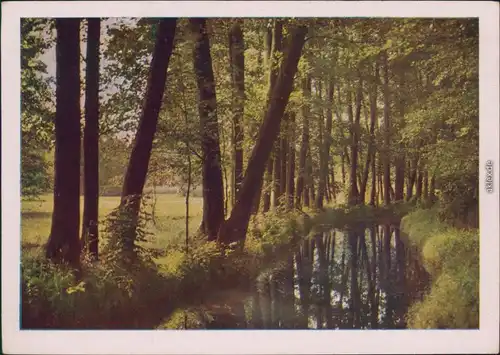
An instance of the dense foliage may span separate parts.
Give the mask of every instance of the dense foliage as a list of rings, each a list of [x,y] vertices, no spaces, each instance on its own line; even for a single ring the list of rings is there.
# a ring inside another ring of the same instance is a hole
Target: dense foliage
[[[391,227],[415,207],[432,209],[411,213],[404,225],[413,241],[421,248],[425,266],[434,281],[426,299],[410,308],[409,327],[477,327],[478,304],[476,268],[478,254],[464,252],[468,247],[477,252],[479,132],[478,87],[478,19],[335,18],[331,19],[201,19],[111,18],[89,24],[89,20],[23,19],[21,23],[22,197],[33,198],[54,190],[55,206],[46,254],[52,263],[31,254],[22,258],[24,324],[37,327],[66,327],[149,326],[159,320],[153,316],[140,324],[141,304],[169,301],[173,310],[191,295],[240,284],[247,286],[277,254],[291,249],[301,238],[311,238],[333,229],[353,231],[358,226],[384,225],[384,246],[390,269]],[[157,194],[174,191],[183,197],[183,215],[157,221]],[[98,196],[119,196],[107,217],[99,214]],[[201,196],[202,212],[194,220],[190,211],[193,196]],[[80,172],[67,154],[81,148]],[[83,225],[78,218],[79,194],[84,195]],[[445,307],[449,294],[457,293],[461,281],[467,286]],[[95,247],[89,254],[86,237],[90,228]],[[150,248],[153,238],[165,238],[161,248]],[[154,235],[169,222],[173,226],[167,235]],[[46,60],[56,51],[55,68],[71,68],[57,71]],[[354,260],[364,244],[354,244]],[[351,289],[358,277],[351,268]],[[459,266],[462,255],[467,258],[467,268]],[[353,318],[345,323],[352,325],[362,322]],[[71,125],[71,140],[64,135]],[[374,297],[373,285],[365,293]],[[63,28],[73,29],[71,39]],[[179,327],[180,315],[172,321]]]

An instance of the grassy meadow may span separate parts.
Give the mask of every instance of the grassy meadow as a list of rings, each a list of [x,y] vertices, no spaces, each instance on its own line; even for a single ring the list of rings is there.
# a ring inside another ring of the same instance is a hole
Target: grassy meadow
[[[185,237],[185,197],[175,194],[158,194],[156,198],[155,213],[155,223],[150,223],[150,231],[154,236],[148,245],[153,248],[164,249],[170,245],[182,243]],[[21,241],[23,252],[28,252],[36,251],[46,243],[50,232],[52,211],[53,207],[53,198],[52,194],[43,194],[37,201],[23,200],[21,206]],[[198,197],[190,198],[189,208],[190,212],[189,230],[192,235],[196,230],[201,222],[202,212],[202,198]],[[99,198],[99,221],[101,225],[109,213],[120,204],[120,196],[103,196]],[[83,215],[83,196],[81,199],[81,212]]]

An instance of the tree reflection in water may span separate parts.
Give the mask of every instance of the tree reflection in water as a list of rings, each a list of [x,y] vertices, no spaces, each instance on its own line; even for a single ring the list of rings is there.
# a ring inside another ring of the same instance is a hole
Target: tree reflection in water
[[[405,314],[410,304],[420,297],[428,283],[428,275],[419,264],[417,251],[405,246],[399,227],[390,225],[374,226],[357,226],[347,228],[343,231],[335,230],[319,233],[301,243],[300,247],[288,255],[283,265],[279,269],[262,273],[250,295],[229,297],[225,304],[211,309],[214,314],[211,321],[205,324],[208,329],[235,329],[239,328],[262,329],[394,329],[406,327]]]

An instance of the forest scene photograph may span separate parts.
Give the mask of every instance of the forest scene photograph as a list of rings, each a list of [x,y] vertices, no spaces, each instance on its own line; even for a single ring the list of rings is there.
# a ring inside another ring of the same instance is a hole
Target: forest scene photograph
[[[21,18],[21,232],[20,329],[479,329],[479,195],[481,190],[479,157],[479,18],[398,18],[340,17],[336,18],[92,17]]]

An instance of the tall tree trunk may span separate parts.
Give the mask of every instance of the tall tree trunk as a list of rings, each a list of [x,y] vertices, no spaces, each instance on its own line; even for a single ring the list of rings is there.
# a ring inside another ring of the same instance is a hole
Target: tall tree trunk
[[[187,160],[188,165],[187,178],[187,184],[185,200],[185,255],[188,256],[189,254],[189,219],[190,215],[189,202],[191,192],[192,176],[192,169],[191,146],[190,141],[187,135],[187,139],[185,141]],[[187,110],[183,110],[184,112],[184,122],[187,128],[189,122],[189,118]],[[182,87],[183,103],[184,101],[184,85],[181,83]]]
[[[57,262],[66,262],[78,269],[80,264],[80,244],[79,240],[80,214],[80,63],[80,20],[75,18],[57,18],[56,23],[57,38],[56,43],[56,90],[55,147],[54,205],[50,235],[46,247],[46,257]]]
[[[326,188],[328,177],[328,164],[330,160],[330,148],[332,140],[331,132],[332,130],[332,122],[333,116],[332,111],[334,91],[334,86],[333,81],[331,78],[328,83],[326,97],[327,102],[326,117],[326,122],[325,131],[323,135],[323,146],[321,151],[320,162],[320,174],[318,192],[316,203],[316,208],[323,208],[323,200],[327,192]],[[320,126],[322,126],[323,122],[320,122]]]
[[[313,160],[311,156],[309,156],[308,174],[309,188],[310,199],[310,203],[309,207],[313,205],[316,199],[316,195],[315,184],[313,169]]]
[[[349,205],[355,205],[359,203],[359,194],[357,182],[357,176],[358,152],[359,142],[360,120],[362,100],[362,80],[360,76],[359,79],[356,95],[356,110],[354,120],[352,117],[352,110],[351,95],[349,92],[349,112],[351,124],[350,134],[351,144],[351,162],[349,178],[349,186],[350,184],[348,200]]]
[[[298,174],[297,178],[296,199],[296,207],[301,210],[302,204],[302,199],[304,192],[305,188],[306,167],[308,150],[309,140],[309,123],[310,107],[311,85],[311,77],[307,74],[303,81],[302,85],[302,89],[305,101],[302,110],[303,121],[302,134],[302,139],[299,158]]]
[[[379,202],[383,202],[385,201],[384,192],[384,187],[383,178],[384,174],[383,169],[384,167],[383,154],[384,153],[379,151],[378,163],[377,168],[378,184]]]
[[[88,27],[86,65],[85,106],[85,121],[83,145],[84,153],[84,206],[82,230],[82,245],[87,245],[89,253],[93,259],[98,260],[98,212],[99,190],[99,173],[98,169],[99,163],[99,82],[99,56],[100,34],[100,18],[87,18]]]
[[[258,138],[247,167],[243,183],[236,204],[231,213],[230,217],[223,225],[219,234],[219,240],[224,243],[230,243],[233,241],[245,241],[252,204],[248,202],[253,201],[257,193],[259,182],[262,178],[265,168],[265,166],[279,132],[281,122],[293,85],[294,78],[305,41],[305,37],[307,32],[307,26],[300,25],[293,29],[290,35],[290,43],[284,56],[276,83],[269,97],[269,104],[260,129]]]
[[[318,134],[316,139],[318,151],[318,160],[319,164],[317,172],[313,172],[313,166],[314,161],[311,155],[310,157],[311,165],[310,179],[313,181],[315,176],[318,176],[319,183],[318,186],[318,192],[317,196],[313,193],[311,193],[311,204],[316,208],[322,208],[317,206],[319,205],[323,206],[324,192],[320,192],[320,188],[326,189],[326,180],[322,174],[322,167],[325,163],[324,158],[324,133],[325,125],[324,112],[322,107],[319,107],[316,115],[317,117]],[[323,101],[322,94],[322,82],[321,77],[315,80],[316,99],[319,103]],[[321,196],[321,202],[317,199]]]
[[[415,196],[417,200],[421,200],[422,194],[423,177],[423,173],[421,169],[418,169],[417,177],[416,182],[416,187]]]
[[[407,187],[406,196],[406,200],[409,201],[412,199],[413,195],[413,187],[415,184],[417,176],[418,164],[418,158],[413,158],[410,162],[409,166]]]
[[[280,182],[281,178],[281,140],[278,136],[278,138],[274,145],[274,156],[273,179],[273,185],[272,204],[274,208],[278,207],[279,203],[278,202],[280,198],[281,192],[281,186]]]
[[[340,154],[341,154],[341,170],[343,191],[345,190],[346,182],[346,178],[345,159],[345,154],[343,150],[342,150]]]
[[[407,160],[406,159],[405,166],[405,200],[408,201],[411,197],[413,193],[412,188],[413,190],[413,186],[412,184],[410,189],[410,183],[412,171],[412,160],[411,158]]]
[[[429,199],[433,204],[436,200],[435,189],[436,182],[435,184],[435,176],[436,175],[432,174],[430,179],[429,188]]]
[[[366,196],[367,185],[368,183],[369,173],[371,166],[371,162],[373,153],[372,151],[372,147],[369,145],[367,152],[364,166],[360,180],[359,199],[359,203],[364,205],[365,204]]]
[[[375,71],[373,80],[370,86],[369,100],[370,104],[370,112],[369,135],[369,139],[364,170],[362,180],[360,191],[360,196],[362,204],[366,203],[365,202],[365,197],[367,186],[370,167],[372,167],[372,173],[374,170],[374,165],[370,163],[375,160],[375,151],[374,147],[375,141],[375,125],[377,118],[377,85],[379,78],[379,74],[378,61],[375,65]],[[374,191],[372,187],[372,192],[370,202],[370,204],[374,205]]]
[[[228,205],[229,201],[232,197],[232,193],[229,191],[230,187],[228,180],[227,173],[227,168],[225,163],[224,165],[223,157],[224,159],[226,148],[225,150],[226,146],[227,145],[223,144],[221,152],[221,166],[223,181],[223,185],[224,189],[223,194],[223,206],[224,219],[227,215],[228,211]],[[221,136],[220,140],[225,141],[223,134],[221,134]],[[231,208],[234,204],[231,200]]]
[[[331,161],[332,161],[330,165],[331,165],[330,172],[331,178],[330,182],[331,194],[333,202],[336,202],[337,196],[337,189],[335,175],[335,167],[333,164],[333,158],[334,157],[330,156]]]
[[[428,199],[429,195],[429,183],[428,174],[429,176],[428,170],[425,170],[423,173],[423,199],[426,200]]]
[[[370,200],[369,205],[374,206],[378,205],[377,200],[377,183],[376,156],[376,151],[377,150],[373,149],[373,154],[371,162],[371,168],[372,172],[371,179],[371,187]]]
[[[282,145],[283,131],[281,130],[278,138],[274,145],[274,157],[273,180],[273,187],[272,204],[274,208],[278,207],[282,192],[282,174]],[[274,22],[271,58],[270,79],[271,87],[275,85],[275,82],[278,75],[278,67],[277,65],[279,56],[282,51],[283,29],[281,20],[275,19]],[[283,122],[284,120],[286,115],[283,115]],[[282,128],[283,124],[279,127]]]
[[[271,195],[273,179],[274,161],[273,157],[271,156],[270,156],[267,163],[266,168],[266,172],[265,176],[266,182],[266,186],[264,186],[263,207],[263,211],[264,213],[269,211],[271,206]]]
[[[330,203],[332,198],[331,189],[331,169],[326,171],[328,172],[327,173],[325,183],[325,194],[324,196],[326,204],[328,204]],[[330,157],[327,166],[333,165],[332,164],[332,160],[330,155]]]
[[[257,183],[259,184],[258,187],[257,192],[255,196],[254,200],[252,204],[252,210],[251,214],[256,215],[259,211],[261,201],[263,182],[263,178]]]
[[[201,126],[202,158],[203,166],[202,170],[203,192],[203,218],[201,227],[201,231],[208,236],[209,241],[216,239],[218,234],[221,223],[224,221],[224,198],[219,137],[219,131],[216,107],[217,105],[215,84],[210,51],[210,47],[205,18],[192,18],[190,21],[192,32],[196,37],[193,54],[194,60],[194,67],[196,75],[199,95],[198,108]]]
[[[233,156],[233,178],[232,185],[233,189],[232,196],[232,206],[236,200],[236,196],[239,191],[243,178],[243,149],[244,131],[243,124],[245,97],[244,70],[244,41],[242,27],[243,20],[239,19],[235,19],[231,27],[229,35],[229,45],[233,94],[232,93],[233,123],[233,134],[232,138]]]
[[[152,146],[162,102],[167,76],[167,70],[174,45],[174,39],[176,28],[176,19],[172,18],[160,20],[156,37],[156,42],[153,54],[149,75],[144,105],[127,169],[122,190],[121,203],[121,207],[126,207],[131,219],[130,230],[123,236],[123,241],[124,249],[129,252],[133,251],[141,199],[148,169]]]
[[[357,167],[358,165],[357,174],[358,194],[358,198],[357,202],[360,203],[361,203],[360,192],[360,188],[362,184],[362,172],[359,166],[362,165],[362,150],[359,143],[359,136],[358,139],[358,162]]]
[[[397,201],[402,201],[404,198],[404,191],[405,169],[405,160],[403,156],[399,156],[396,158],[395,167],[395,180],[394,195],[394,199],[397,203]]]
[[[313,169],[313,164],[312,157],[309,155],[306,160],[306,175],[304,180],[305,184],[304,197],[304,206],[308,207],[309,208],[314,203],[315,199]],[[309,152],[310,151],[310,147],[308,147]]]
[[[382,56],[383,60],[383,76],[384,80],[383,85],[384,109],[383,132],[384,141],[383,156],[383,186],[384,204],[389,206],[390,202],[390,191],[391,187],[390,174],[390,133],[391,129],[390,118],[390,101],[389,94],[390,96],[389,87],[388,60],[386,51],[384,51]]]
[[[270,202],[270,195],[267,191],[263,191],[263,188],[269,183],[267,182],[269,174],[273,174],[272,173],[272,159],[271,155],[267,164],[266,175],[258,181],[258,186],[257,193],[254,199],[252,213],[254,214],[258,213],[261,201],[265,206],[265,201],[268,200],[267,210],[262,209],[264,213],[269,210]],[[268,86],[272,88],[270,80],[272,79],[270,76],[270,63],[272,47],[272,27],[268,26],[263,30],[263,36],[261,36],[264,47],[264,52],[262,56],[265,70],[264,76],[267,76]],[[271,181],[272,184],[272,175],[270,175]]]
[[[341,174],[342,188],[340,189],[344,194],[346,190],[346,166],[345,166],[348,159],[347,148],[346,150],[345,144],[343,148],[340,152],[341,164]],[[340,85],[337,85],[337,96],[338,98],[336,107],[341,107],[342,104],[341,95]],[[338,109],[336,108],[335,111],[340,127],[342,127],[343,121]],[[341,136],[342,140],[344,140],[345,139],[343,130],[342,129]],[[345,201],[345,197],[344,195],[344,199]]]
[[[290,115],[285,112],[283,120],[281,134],[282,136],[280,140],[281,145],[280,149],[281,153],[281,169],[280,178],[281,176],[280,185],[280,196],[286,195],[288,178],[287,177],[288,155],[289,145],[288,140]],[[280,200],[277,201],[281,204]]]
[[[277,74],[276,70],[273,70],[273,62],[272,58],[273,52],[273,27],[269,26],[265,32],[264,45],[265,43],[265,52],[264,56],[265,62],[265,66],[267,70],[268,76],[268,89],[271,93],[276,82]],[[271,201],[271,195],[273,179],[274,157],[272,153],[268,158],[265,179],[265,186],[263,186],[264,177],[260,183],[260,189],[264,188],[263,203],[263,213],[270,211]]]
[[[395,175],[395,201],[400,201],[404,200],[404,191],[405,175],[406,157],[404,151],[404,145],[398,142],[398,146],[400,151],[396,156],[395,167],[396,168]],[[405,125],[405,119],[404,121],[406,102],[406,88],[405,73],[406,67],[403,63],[397,66],[397,72],[399,80],[399,84],[397,96],[397,103],[399,107],[399,111],[400,129],[403,129]],[[399,141],[401,139],[396,139]]]
[[[307,180],[305,180],[305,183],[303,195],[303,203],[304,207],[310,207],[310,187],[307,183]],[[307,167],[306,170],[307,171]],[[307,172],[305,173],[307,174]]]
[[[289,115],[289,144],[288,163],[287,178],[288,180],[286,186],[287,194],[288,198],[287,203],[287,207],[289,210],[293,209],[294,204],[295,188],[295,157],[296,153],[295,148],[295,113],[291,112]]]

